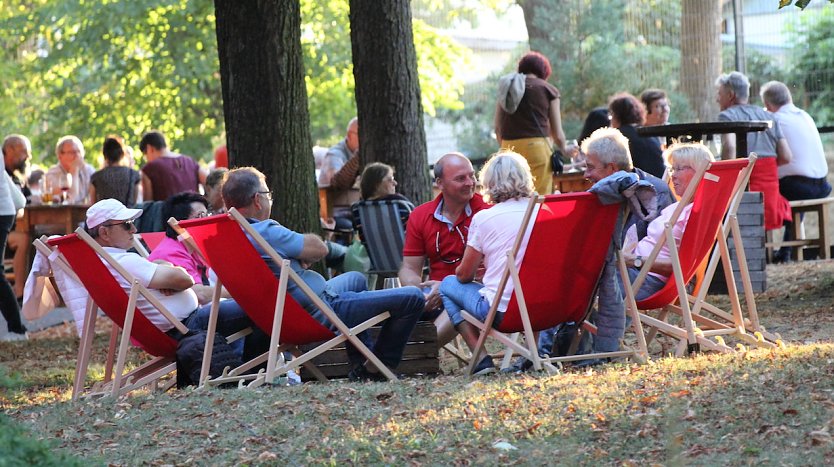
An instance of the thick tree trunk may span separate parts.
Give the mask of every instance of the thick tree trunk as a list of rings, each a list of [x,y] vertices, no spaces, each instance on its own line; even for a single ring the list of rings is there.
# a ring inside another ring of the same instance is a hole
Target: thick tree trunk
[[[275,192],[272,216],[293,230],[304,232],[319,230],[318,199],[314,177],[314,167],[300,38],[300,0],[251,1],[215,0],[217,37],[227,142],[231,166],[254,166],[266,175],[268,185]]]
[[[721,0],[682,0],[681,37],[681,89],[688,99],[699,121],[717,121],[718,106],[715,100],[715,92],[714,82],[721,71],[721,47],[720,36],[721,14]]]
[[[415,49],[413,39],[411,10],[408,0],[383,1],[373,0],[350,0],[351,36],[360,142],[360,160],[365,164],[377,161],[386,163],[396,168],[399,184],[398,191],[416,203],[426,202],[430,196],[430,189],[425,135]]]

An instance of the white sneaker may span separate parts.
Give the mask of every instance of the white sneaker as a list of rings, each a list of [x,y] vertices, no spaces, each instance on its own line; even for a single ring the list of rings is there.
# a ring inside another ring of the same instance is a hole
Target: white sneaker
[[[10,332],[1,340],[7,342],[21,341],[25,341],[29,340],[28,332],[24,333],[18,333]]]

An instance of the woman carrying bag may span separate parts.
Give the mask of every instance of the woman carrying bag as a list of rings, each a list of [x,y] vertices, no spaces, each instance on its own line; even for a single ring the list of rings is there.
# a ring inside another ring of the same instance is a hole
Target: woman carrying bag
[[[550,194],[553,190],[551,154],[557,149],[564,153],[565,149],[565,137],[561,122],[560,103],[560,92],[545,80],[551,75],[551,66],[549,60],[540,53],[531,51],[525,54],[518,62],[518,73],[504,76],[499,80],[499,95],[494,118],[495,132],[501,148],[510,149],[520,154],[527,160],[534,178],[535,190],[540,194]],[[554,141],[552,146],[549,137]]]

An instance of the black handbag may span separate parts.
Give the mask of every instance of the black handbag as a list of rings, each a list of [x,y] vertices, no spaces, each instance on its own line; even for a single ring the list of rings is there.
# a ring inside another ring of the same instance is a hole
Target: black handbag
[[[553,149],[551,156],[551,160],[552,172],[555,174],[562,174],[564,169],[564,165],[562,159],[563,153],[558,147]]]

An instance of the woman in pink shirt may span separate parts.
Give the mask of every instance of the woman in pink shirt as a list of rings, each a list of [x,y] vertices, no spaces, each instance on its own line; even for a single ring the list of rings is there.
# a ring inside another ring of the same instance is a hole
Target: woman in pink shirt
[[[196,284],[208,285],[207,268],[206,264],[198,254],[192,254],[185,245],[177,240],[177,234],[167,223],[167,219],[173,217],[178,220],[183,220],[204,217],[208,214],[208,202],[203,196],[190,192],[184,192],[172,196],[166,200],[162,208],[161,213],[166,226],[166,236],[148,257],[150,261],[162,260],[183,268],[191,275]]]
[[[671,169],[671,177],[675,192],[679,197],[684,194],[699,169],[705,167],[714,159],[708,148],[700,143],[690,143],[686,144],[674,144],[663,153]],[[630,280],[633,283],[639,273],[643,261],[649,256],[664,233],[664,227],[681,202],[676,202],[663,209],[658,217],[649,224],[646,236],[638,240],[635,227],[631,227],[626,235],[623,251],[623,256],[627,266]],[[668,246],[664,244],[652,265],[649,273],[638,291],[635,291],[635,298],[640,301],[652,295],[663,287],[672,273],[672,263]],[[679,245],[691,212],[692,206],[691,201],[683,209],[673,227],[673,235],[676,245]]]

